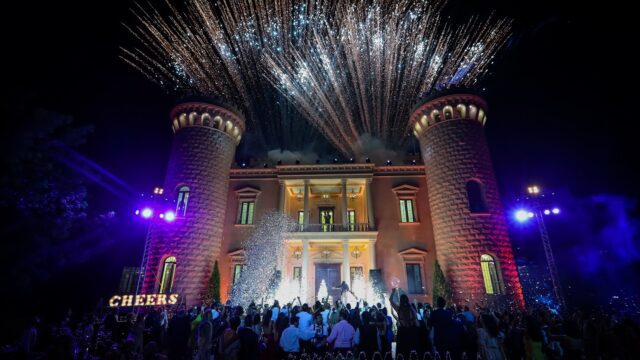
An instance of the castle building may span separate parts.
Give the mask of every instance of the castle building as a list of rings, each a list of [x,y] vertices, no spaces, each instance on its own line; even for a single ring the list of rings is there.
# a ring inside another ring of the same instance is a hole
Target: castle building
[[[419,141],[424,165],[378,165],[370,163],[299,164],[260,168],[232,168],[235,149],[244,131],[244,117],[228,107],[205,102],[188,102],[176,106],[171,113],[175,137],[164,188],[176,201],[176,222],[151,225],[149,248],[145,258],[143,291],[150,293],[179,293],[188,304],[200,303],[207,288],[214,263],[218,261],[221,277],[221,293],[224,300],[242,272],[246,260],[242,246],[263,214],[272,210],[281,211],[295,220],[298,226],[286,238],[280,258],[274,265],[283,280],[299,282],[310,301],[314,300],[323,279],[333,298],[340,295],[339,285],[343,280],[353,288],[355,280],[379,281],[386,290],[399,287],[418,301],[432,301],[436,260],[444,274],[456,304],[471,305],[504,302],[523,307],[523,297],[483,128],[486,118],[487,105],[481,97],[468,94],[455,94],[429,100],[416,108],[409,120]]]

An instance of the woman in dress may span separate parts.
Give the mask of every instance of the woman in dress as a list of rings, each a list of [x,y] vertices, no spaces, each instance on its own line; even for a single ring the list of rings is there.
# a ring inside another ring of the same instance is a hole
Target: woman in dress
[[[399,296],[399,304],[397,301],[399,292],[397,288],[394,288],[389,299],[392,307],[397,314],[397,332],[396,339],[397,345],[396,350],[396,354],[402,354],[405,359],[409,358],[411,351],[418,351],[419,338],[418,337],[418,325],[417,314],[409,302],[407,295],[403,294]]]

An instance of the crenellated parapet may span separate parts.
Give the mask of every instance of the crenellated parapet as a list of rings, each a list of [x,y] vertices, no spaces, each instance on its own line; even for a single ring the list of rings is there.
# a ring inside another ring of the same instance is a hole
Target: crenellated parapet
[[[477,95],[469,94],[453,94],[444,96],[425,102],[414,109],[410,118],[410,125],[415,136],[419,138],[423,135],[426,129],[446,121],[466,119],[479,121],[483,126],[486,122],[487,105],[485,100]]]
[[[208,103],[200,102],[187,102],[175,106],[171,112],[170,116],[172,120],[172,128],[175,133],[184,128],[189,127],[205,127],[220,131],[226,134],[232,138],[237,145],[239,143],[245,130],[245,120],[243,116],[224,107]]]

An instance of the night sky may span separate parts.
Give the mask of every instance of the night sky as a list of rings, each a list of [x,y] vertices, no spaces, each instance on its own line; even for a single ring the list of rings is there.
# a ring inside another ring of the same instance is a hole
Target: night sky
[[[637,246],[637,201],[639,194],[637,134],[628,127],[638,119],[636,102],[630,98],[637,84],[633,80],[636,70],[630,52],[637,43],[631,31],[632,22],[625,19],[635,13],[608,3],[541,1],[513,2],[505,1],[475,2],[468,0],[451,4],[456,9],[492,8],[515,19],[515,33],[509,45],[495,60],[491,75],[482,82],[490,108],[486,130],[504,203],[508,209],[531,181],[565,195],[564,200],[578,207],[598,196],[627,201],[635,218],[629,229],[634,233],[626,245],[631,247],[630,268],[639,271],[638,260],[632,256]],[[134,192],[145,192],[162,183],[171,143],[171,131],[168,114],[175,100],[119,59],[119,46],[129,44],[129,35],[120,23],[134,21],[128,11],[133,1],[42,2],[17,2],[3,16],[2,139],[2,151],[10,153],[11,140],[27,125],[12,120],[21,112],[41,108],[73,116],[77,124],[92,124],[94,129],[86,144],[78,149],[80,153],[121,180]],[[86,261],[106,262],[116,254],[118,259],[110,261],[109,288],[101,291],[107,295],[114,292],[122,265],[134,265],[139,257],[143,231],[139,229],[122,239],[116,239],[102,250],[87,256]],[[113,210],[123,213],[135,205],[133,199],[117,196],[94,183],[90,188],[90,207],[97,212]],[[550,225],[551,234],[571,226],[569,216]]]

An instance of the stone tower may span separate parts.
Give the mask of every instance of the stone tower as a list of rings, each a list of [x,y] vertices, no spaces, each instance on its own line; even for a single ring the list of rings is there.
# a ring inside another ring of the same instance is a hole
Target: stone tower
[[[453,301],[457,304],[491,304],[507,302],[520,308],[524,306],[522,291],[517,272],[506,222],[499,196],[489,151],[483,129],[486,119],[487,104],[481,97],[469,94],[455,94],[438,97],[423,103],[416,108],[410,118],[410,123],[419,142],[426,170],[428,194],[432,217],[437,259],[453,291]]]
[[[171,206],[177,217],[173,222],[154,222],[149,231],[149,246],[145,270],[143,290],[147,293],[165,292],[178,293],[188,305],[200,303],[208,284],[215,260],[219,258],[225,214],[230,169],[234,158],[235,150],[245,129],[245,121],[241,115],[227,107],[207,102],[185,102],[174,107],[170,114],[174,137],[164,188],[165,194],[176,202]]]

